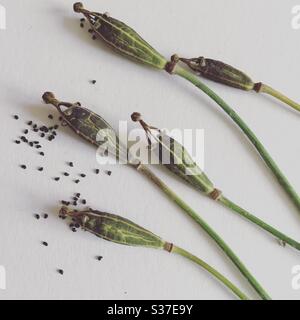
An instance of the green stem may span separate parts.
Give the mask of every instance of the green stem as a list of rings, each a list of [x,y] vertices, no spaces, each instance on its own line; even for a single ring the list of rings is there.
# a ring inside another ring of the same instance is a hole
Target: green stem
[[[280,240],[298,250],[300,250],[300,243],[287,236],[274,228],[266,223],[262,220],[251,214],[245,210],[234,203],[230,200],[223,196],[222,195],[218,201],[238,214],[243,217],[257,225],[261,228],[272,234],[274,236]]]
[[[215,269],[208,264],[204,261],[185,250],[179,247],[175,246],[174,245],[171,252],[180,255],[197,264],[207,271],[211,274],[221,282],[228,288],[237,296],[242,300],[249,300],[249,298],[238,288],[229,280]]]
[[[227,103],[209,88],[205,84],[200,81],[198,77],[191,72],[177,65],[174,70],[173,73],[184,78],[193,84],[201,90],[216,102],[229,116],[240,128],[248,138],[262,157],[266,164],[274,174],[280,184],[289,196],[299,210],[300,210],[300,198],[298,194],[294,189],[265,148],[256,136],[243,120],[239,116]]]
[[[141,164],[136,167],[138,171],[142,173],[155,184],[173,201],[184,211],[198,224],[202,227],[207,234],[214,240],[223,251],[230,259],[240,271],[244,276],[259,295],[263,299],[267,300],[271,299],[266,292],[252,275],[241,261],[227,244],[223,240],[203,219],[187,204],[161,180],[148,168]]]
[[[288,105],[294,109],[298,111],[300,111],[300,105],[284,95],[274,89],[266,84],[260,83],[259,91],[257,92],[261,93],[265,93],[270,95]]]

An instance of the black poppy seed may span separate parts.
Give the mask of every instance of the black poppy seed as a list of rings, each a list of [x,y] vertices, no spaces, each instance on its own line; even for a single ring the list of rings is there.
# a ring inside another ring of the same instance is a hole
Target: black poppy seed
[[[45,137],[45,133],[41,133],[41,135],[40,135],[42,138]]]
[[[14,119],[17,120],[19,119],[19,116],[18,115],[14,115]]]
[[[69,162],[69,166],[72,167],[74,166],[73,162]]]
[[[52,135],[56,136],[58,134],[56,133],[58,132],[54,131],[53,130]]]
[[[75,200],[73,203],[73,206],[77,206],[77,202]]]
[[[56,124],[53,128],[56,130],[59,128],[59,125]]]
[[[39,214],[35,214],[34,216],[37,220],[40,219],[40,215]]]
[[[16,145],[17,144],[18,144],[22,143],[18,140],[15,140]]]
[[[78,201],[78,197],[73,197],[74,202],[75,201]]]
[[[35,130],[37,128],[37,124],[34,124],[33,127]]]
[[[34,144],[39,144],[39,141],[33,141]]]
[[[38,170],[39,171],[43,171],[45,169],[43,167],[39,167]]]
[[[34,144],[33,143],[33,142],[29,142],[29,144],[32,148]]]
[[[81,203],[85,205],[87,203],[85,199],[84,198],[81,202],[83,202]]]
[[[76,223],[75,226],[75,228],[78,228],[76,229],[80,228],[80,224],[78,223]]]
[[[38,132],[39,130],[36,128],[33,129],[34,132]]]
[[[95,173],[98,174],[100,173],[100,170],[99,169],[95,169]]]
[[[48,117],[49,119],[53,119],[53,115],[51,114],[49,114]]]
[[[109,176],[111,176],[112,172],[110,171],[106,171],[106,174]]]
[[[48,246],[48,243],[45,241],[44,241],[41,243],[45,246]]]
[[[58,269],[57,272],[62,275],[64,274],[64,270],[60,269]]]
[[[32,121],[28,121],[27,124],[27,125],[31,126],[33,122]]]
[[[28,134],[29,130],[28,132],[28,129],[26,129],[22,132],[24,132],[24,134]]]
[[[101,256],[97,256],[97,260],[100,261],[104,258]]]
[[[96,80],[92,80],[91,82],[92,84],[96,84],[97,81]]]
[[[72,232],[77,232],[77,231],[75,227],[73,227],[72,230]]]
[[[59,177],[55,177],[54,179],[55,181],[59,181],[61,179]]]
[[[53,126],[50,126],[49,128],[48,126],[48,130],[53,130]]]
[[[65,172],[64,173],[63,172],[64,176],[69,176],[69,173]]]
[[[81,181],[78,179],[74,181],[76,184],[77,184]]]
[[[20,139],[22,140],[26,140],[26,137],[25,136],[21,136]]]
[[[22,165],[20,166],[22,169],[26,169],[27,168],[26,165]]]
[[[39,149],[43,146],[40,145],[36,145],[36,148]]]
[[[84,23],[80,23],[80,27],[83,28],[84,28]]]
[[[80,193],[76,193],[76,197],[79,198],[80,198],[81,194]]]
[[[48,214],[44,214],[43,216],[45,220],[46,219],[48,218]]]
[[[43,152],[38,153],[42,156],[46,155],[43,153],[45,152]]]
[[[85,18],[81,18],[80,20],[81,22],[85,22]]]
[[[93,33],[93,29],[89,29],[88,31],[89,33]]]
[[[80,174],[81,177],[84,178],[86,177],[86,174]]]

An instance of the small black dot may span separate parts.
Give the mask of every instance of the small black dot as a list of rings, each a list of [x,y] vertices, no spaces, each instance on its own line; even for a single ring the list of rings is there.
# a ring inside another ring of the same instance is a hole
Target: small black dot
[[[77,202],[75,200],[73,203],[73,206],[77,206]]]
[[[97,260],[100,261],[104,258],[101,256],[97,256]]]
[[[81,18],[80,20],[81,22],[85,22],[85,18]]]
[[[95,173],[98,174],[100,173],[100,170],[99,169],[95,169]]]
[[[14,119],[17,120],[19,119],[19,116],[18,115],[14,115]]]
[[[63,172],[64,176],[69,176],[69,173],[65,172],[64,173]]]
[[[46,155],[43,153],[45,152],[43,152],[38,153],[42,156]]]
[[[76,184],[77,184],[81,181],[78,179],[74,181]]]
[[[84,24],[82,23],[80,23],[80,27],[83,28],[84,28]]]
[[[79,198],[80,198],[81,194],[80,193],[76,193],[76,197]]]
[[[48,218],[48,214],[44,214],[43,216],[45,220],[46,219]]]
[[[33,122],[32,121],[28,121],[27,124],[27,125],[31,126]]]
[[[24,134],[28,134],[29,130],[28,132],[28,129],[26,129],[22,132],[24,132]]]
[[[55,181],[59,181],[61,179],[59,177],[55,177],[54,179]]]
[[[93,29],[89,29],[88,31],[89,33],[93,33]]]
[[[45,241],[44,241],[41,243],[45,246],[48,246],[48,243]]]
[[[86,177],[86,174],[80,174],[81,177],[84,178]]]
[[[73,162],[69,162],[69,166],[72,167],[74,166]]]
[[[94,34],[92,37],[93,40],[96,40],[97,38]]]
[[[76,229],[80,228],[80,224],[78,223],[76,223],[75,226],[75,228],[78,228]]]
[[[91,82],[92,84],[96,84],[97,81],[96,80],[92,80]]]
[[[40,135],[42,138],[45,137],[45,133],[41,133],[41,135]]]
[[[43,167],[39,167],[38,170],[39,171],[43,171],[45,169]]]
[[[111,176],[112,172],[110,171],[106,171],[106,174],[109,176]]]
[[[22,169],[26,169],[27,168],[26,165],[22,165],[20,166]]]
[[[35,132],[37,132],[40,131],[36,128],[35,127],[33,131]]]
[[[40,215],[39,214],[35,214],[34,216],[37,220],[40,219]]]
[[[72,232],[77,232],[77,231],[75,227],[73,227],[72,230]]]
[[[53,115],[51,114],[49,114],[48,117],[49,119],[53,119]]]
[[[56,125],[53,127],[56,131],[59,127],[59,125]]]
[[[64,274],[64,270],[60,269],[58,269],[57,272],[62,275]]]
[[[15,140],[16,145],[17,144],[20,144],[20,141],[19,140]]]
[[[81,203],[85,205],[87,202],[84,198],[81,202],[83,202]]]

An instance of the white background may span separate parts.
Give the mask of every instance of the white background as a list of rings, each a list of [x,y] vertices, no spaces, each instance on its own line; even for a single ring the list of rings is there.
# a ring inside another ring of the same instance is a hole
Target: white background
[[[55,142],[43,142],[46,155],[44,159],[25,144],[18,146],[12,142],[26,126],[24,122],[31,119],[39,124],[51,122],[46,118],[51,111],[55,115],[55,109],[42,103],[41,96],[44,91],[51,89],[60,99],[73,102],[79,101],[103,116],[117,129],[118,120],[129,120],[133,111],[140,111],[148,121],[158,127],[200,129],[205,129],[205,169],[208,175],[227,196],[296,239],[300,240],[300,216],[245,137],[215,104],[185,81],[131,62],[117,55],[99,42],[93,42],[87,32],[79,27],[80,16],[72,11],[73,1],[49,0],[0,0],[7,10],[7,30],[0,32],[0,106],[1,180],[0,265],[5,266],[7,274],[7,291],[0,290],[1,299],[233,299],[231,293],[197,267],[180,257],[149,249],[125,247],[109,243],[82,232],[74,234],[69,231],[66,223],[58,219],[59,200],[68,198],[75,192],[81,192],[91,207],[125,216],[168,240],[172,241],[198,255],[219,269],[253,298],[258,298],[235,268],[198,226],[187,217],[149,182],[133,170],[124,166],[112,168],[113,173],[110,178],[102,172],[98,177],[91,170],[97,167],[95,149],[77,137],[66,128],[61,129]],[[257,81],[264,81],[299,101],[299,74],[300,30],[291,29],[291,9],[298,1],[238,1],[194,0],[184,1],[151,0],[87,0],[83,2],[88,9],[108,13],[131,26],[164,55],[168,57],[175,53],[191,57],[202,55],[230,63],[249,73]],[[271,237],[219,205],[204,197],[158,168],[153,169],[214,227],[231,246],[274,299],[300,299],[300,290],[292,290],[292,267],[300,263],[300,254],[288,247],[283,248]],[[268,97],[228,88],[205,81],[218,93],[242,116],[259,137],[296,189],[300,190],[299,167],[299,115]],[[80,171],[89,175],[78,186],[71,181]],[[51,179],[67,169],[72,175],[57,182]],[[49,214],[48,220],[35,220],[33,214],[45,212]],[[66,166],[65,161],[73,161],[75,166],[72,170]],[[56,271],[57,267],[64,269],[65,273],[62,277]],[[29,169],[22,171],[18,166],[24,162]],[[48,241],[49,247],[42,247],[40,241]],[[12,120],[15,113],[21,117],[19,121]],[[95,258],[98,254],[104,257],[100,263]],[[45,167],[42,173],[35,169],[41,165]],[[89,84],[92,79],[97,79],[96,85]],[[129,122],[131,129],[136,126]]]

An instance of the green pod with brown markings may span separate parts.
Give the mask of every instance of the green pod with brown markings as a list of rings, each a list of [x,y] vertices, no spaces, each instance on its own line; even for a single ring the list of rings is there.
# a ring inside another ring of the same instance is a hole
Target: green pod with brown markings
[[[103,239],[116,243],[124,245],[135,246],[148,247],[160,249],[164,249],[168,244],[159,237],[129,220],[120,216],[95,210],[77,211],[68,210],[66,207],[62,207],[60,211],[60,216],[69,216],[84,229]]]
[[[180,58],[180,60],[186,64],[194,71],[200,75],[208,79],[233,87],[247,91],[254,90],[255,84],[250,77],[243,72],[227,64],[217,60],[200,57],[191,59]]]
[[[78,13],[82,13],[88,20],[91,26],[91,30],[95,36],[100,38],[106,42],[110,46],[114,49],[130,58],[137,60],[142,63],[146,64],[159,69],[164,69],[167,63],[167,60],[151,46],[136,32],[131,28],[122,22],[118,20],[108,16],[108,14],[103,14],[86,10],[80,2],[74,3],[74,11]]]

